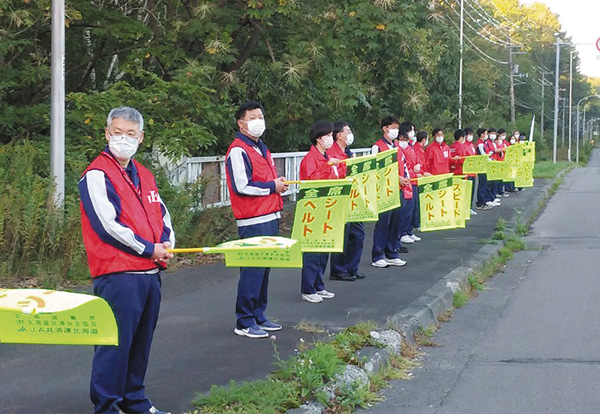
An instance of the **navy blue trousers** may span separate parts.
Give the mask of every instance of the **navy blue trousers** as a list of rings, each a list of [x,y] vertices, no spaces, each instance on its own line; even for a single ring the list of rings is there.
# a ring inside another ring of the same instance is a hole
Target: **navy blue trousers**
[[[420,228],[420,205],[419,194],[418,185],[413,185],[412,188],[413,192],[414,208],[411,223],[413,229],[418,228]]]
[[[270,268],[246,267],[241,267],[236,303],[236,312],[237,320],[236,325],[238,329],[244,329],[265,322],[267,318],[264,314],[267,307],[268,288]],[[279,220],[275,219],[266,223],[263,223],[247,226],[238,227],[238,234],[240,238],[247,238],[259,236],[274,236],[278,235],[279,227]]]
[[[400,208],[400,219],[399,238],[405,235],[411,235],[413,230],[412,221],[413,216],[415,208],[415,196],[413,192],[413,197],[410,199],[405,199],[403,194],[401,196],[401,200],[402,204]],[[399,243],[399,247],[401,246]]]
[[[479,179],[477,191],[477,206],[481,207],[485,205],[487,201],[492,201],[489,198],[489,191],[488,187],[489,185],[486,174],[478,174],[478,179]]]
[[[475,196],[476,186],[475,177],[467,177],[468,180],[472,182],[471,200],[470,208],[472,208],[473,202]]]
[[[359,266],[364,244],[365,233],[364,224],[359,222],[350,222],[345,225],[344,251],[341,253],[331,253],[331,265],[330,274],[334,275],[338,275],[342,273],[357,274]]]
[[[400,207],[392,210],[379,214],[379,219],[375,226],[373,237],[372,260],[374,262],[378,260],[387,258],[391,259],[400,258],[396,250],[400,225]]]
[[[303,253],[303,263],[301,283],[301,292],[304,294],[313,294],[324,289],[323,275],[324,275],[326,269],[329,256],[329,253]]]
[[[118,328],[119,346],[96,346],[93,360],[90,390],[91,399],[95,406],[95,413],[119,413],[119,409],[129,413],[137,413],[149,410],[152,404],[145,394],[144,382],[153,335],[158,319],[161,297],[161,283],[160,274],[132,274],[122,273],[94,278],[93,283],[94,294],[105,299],[113,310]]]

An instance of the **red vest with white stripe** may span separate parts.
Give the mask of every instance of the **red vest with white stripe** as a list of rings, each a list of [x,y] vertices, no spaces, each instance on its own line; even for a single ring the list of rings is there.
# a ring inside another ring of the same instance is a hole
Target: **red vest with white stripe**
[[[137,235],[152,243],[160,243],[160,239],[163,232],[163,218],[158,196],[158,191],[154,177],[150,171],[132,159],[137,169],[140,181],[139,193],[127,174],[115,158],[103,151],[87,168],[84,174],[91,170],[102,170],[112,184],[120,200],[120,210],[119,222],[128,227]],[[87,254],[89,268],[92,277],[116,273],[147,271],[159,267],[150,258],[133,255],[117,248],[101,240],[93,229],[81,203],[82,234]]]
[[[227,181],[233,213],[236,219],[247,219],[281,211],[283,207],[283,201],[280,193],[272,193],[267,196],[250,196],[238,194],[234,191],[231,183],[232,177],[229,176],[229,171],[227,168]],[[237,137],[229,147],[226,157],[228,157],[232,148],[237,147],[244,149],[250,160],[252,167],[252,181],[263,182],[273,181],[278,177],[275,165],[273,159],[269,150],[267,150],[266,158],[260,154],[252,147]]]

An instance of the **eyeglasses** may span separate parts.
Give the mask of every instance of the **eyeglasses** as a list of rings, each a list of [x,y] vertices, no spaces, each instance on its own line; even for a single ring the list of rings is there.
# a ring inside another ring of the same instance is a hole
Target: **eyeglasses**
[[[111,139],[112,140],[116,143],[118,143],[124,141],[128,142],[130,144],[135,144],[139,141],[139,136],[118,135],[110,135]]]

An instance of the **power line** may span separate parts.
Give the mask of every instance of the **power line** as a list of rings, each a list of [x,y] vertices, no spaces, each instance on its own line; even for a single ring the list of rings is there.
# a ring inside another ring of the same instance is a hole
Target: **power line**
[[[506,46],[511,46],[511,44],[500,39],[494,35],[490,32],[495,38],[501,41],[499,42],[494,40],[486,36],[481,33],[475,28],[465,19],[463,19],[463,22],[470,28],[479,36],[489,42],[497,45],[505,47]],[[450,3],[449,5],[450,7],[455,14],[460,17],[459,11],[458,13]],[[466,14],[474,20],[467,12]],[[482,29],[485,29],[481,25]]]
[[[479,54],[491,61],[498,64],[508,65],[509,62],[506,62],[500,61],[490,56],[484,52],[471,41],[468,37],[463,35],[464,38],[469,44],[472,48],[479,52]],[[456,29],[459,30],[457,23],[453,21],[450,17],[447,17],[449,21],[453,24]]]

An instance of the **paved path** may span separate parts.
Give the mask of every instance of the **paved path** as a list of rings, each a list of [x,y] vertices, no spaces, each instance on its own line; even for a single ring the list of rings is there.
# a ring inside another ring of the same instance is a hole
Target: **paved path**
[[[225,268],[223,263],[179,270],[163,277],[163,301],[146,383],[148,393],[157,407],[179,413],[189,410],[189,404],[197,392],[207,392],[213,384],[225,385],[231,380],[249,380],[261,378],[273,370],[273,347],[269,340],[252,340],[235,336],[233,330],[235,321],[234,310],[238,270]],[[535,187],[503,199],[503,205],[475,216],[465,229],[422,234],[423,241],[410,247],[410,252],[402,257],[409,262],[404,268],[375,269],[370,266],[372,225],[367,226],[367,239],[360,269],[368,275],[367,279],[348,283],[325,280],[327,289],[336,292],[336,298],[319,304],[311,304],[300,300],[300,269],[277,269],[272,272],[268,316],[284,325],[285,329],[277,333],[278,348],[283,358],[292,354],[300,338],[308,341],[312,336],[292,328],[302,320],[314,322],[333,332],[367,319],[385,325],[386,319],[413,301],[448,272],[466,262],[482,246],[483,240],[489,238],[499,217],[509,218],[535,204],[546,181],[538,180]],[[93,348],[87,347],[5,345],[0,345],[0,413],[91,413],[92,406],[88,396],[90,370]]]
[[[433,338],[442,347],[426,349],[422,368],[415,369],[413,381],[394,381],[393,388],[384,391],[388,400],[365,412],[369,414],[394,413],[478,414],[511,413],[543,414],[554,413],[596,413],[600,411],[600,394],[597,389],[600,370],[600,223],[597,207],[600,203],[600,152],[596,150],[588,167],[572,171],[535,224],[526,242],[532,249],[518,253],[503,272],[495,276],[488,285],[489,289],[455,312],[450,322],[443,324]]]

